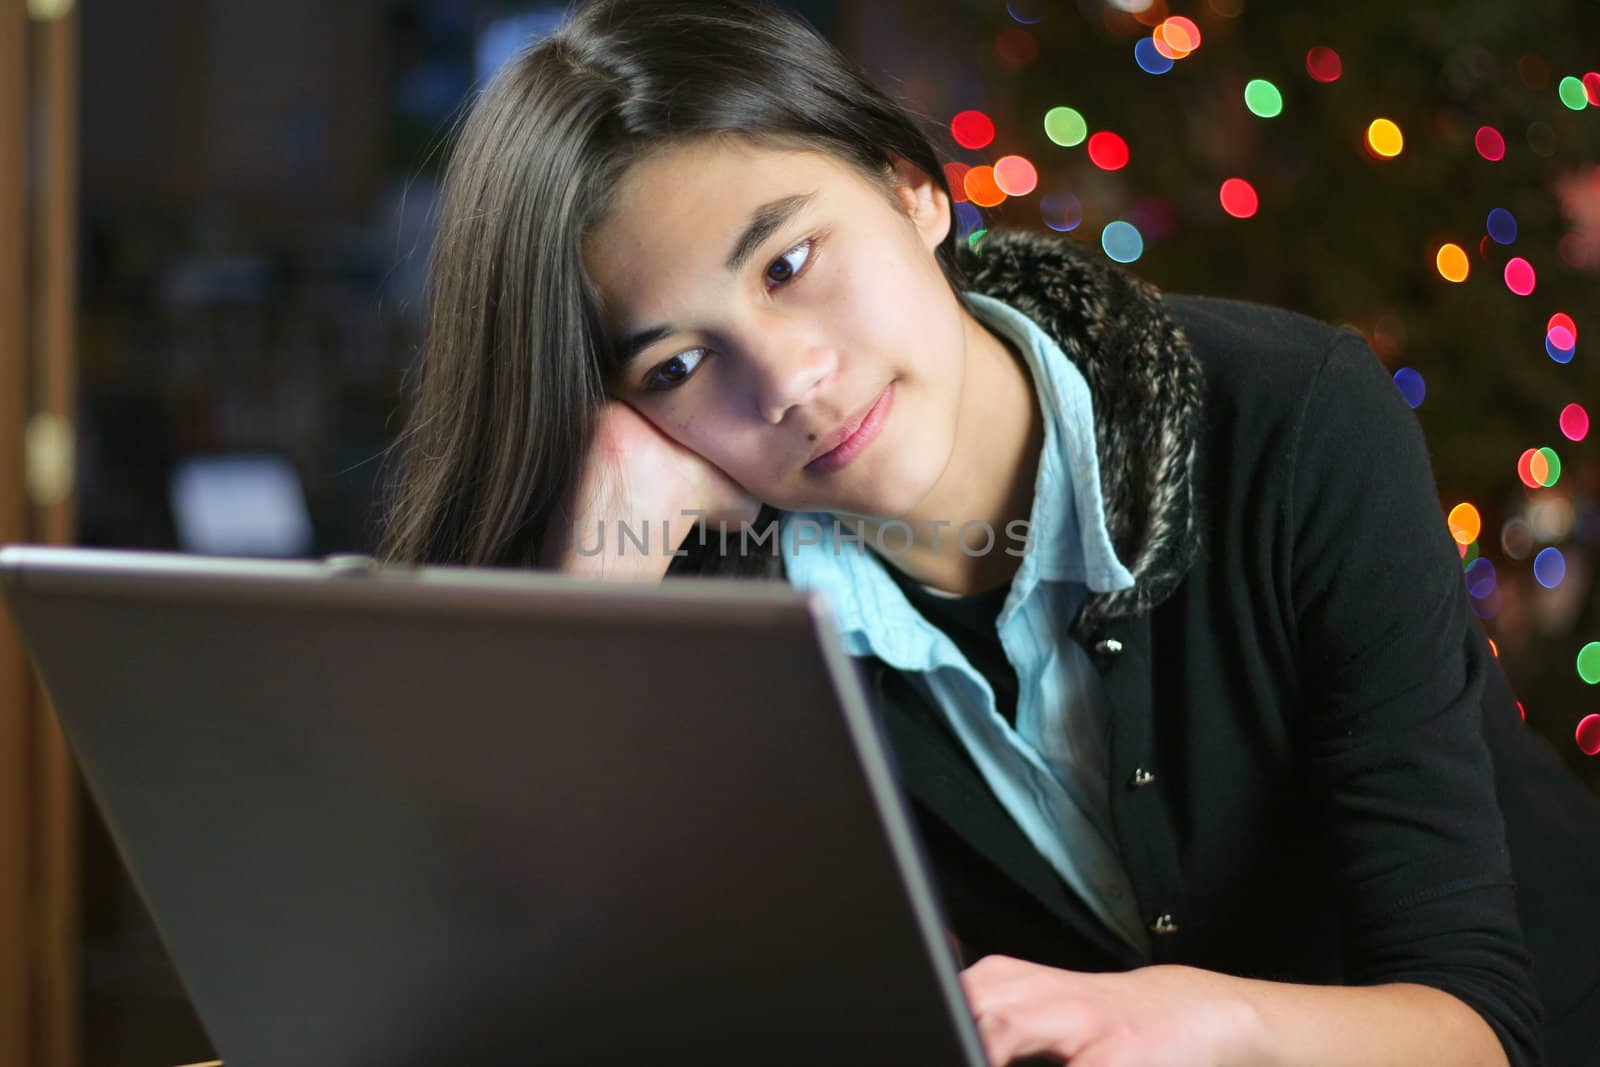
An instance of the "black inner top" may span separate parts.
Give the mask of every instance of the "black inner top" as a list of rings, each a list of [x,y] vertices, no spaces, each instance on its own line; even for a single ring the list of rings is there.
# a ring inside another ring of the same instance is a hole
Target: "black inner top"
[[[997,711],[1015,728],[1018,685],[1016,673],[1005,653],[996,628],[996,621],[1011,588],[1009,581],[993,589],[966,596],[950,597],[928,592],[922,585],[903,573],[892,562],[884,561],[885,568],[920,614],[952,639],[975,669],[983,675],[995,693]]]

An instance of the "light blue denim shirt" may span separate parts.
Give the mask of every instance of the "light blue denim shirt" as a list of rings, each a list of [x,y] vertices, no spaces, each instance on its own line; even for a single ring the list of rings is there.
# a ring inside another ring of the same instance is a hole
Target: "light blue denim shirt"
[[[1044,419],[1044,436],[1025,548],[1020,531],[994,531],[994,550],[1024,554],[996,623],[1001,644],[1019,679],[1015,729],[998,711],[992,688],[950,638],[921,615],[886,571],[883,559],[903,550],[907,537],[888,534],[869,553],[855,538],[856,528],[822,512],[786,512],[781,516],[780,543],[788,578],[795,587],[823,590],[848,651],[854,656],[874,655],[905,674],[941,710],[994,793],[1042,855],[1108,928],[1148,958],[1150,944],[1111,830],[1104,755],[1106,711],[1097,673],[1079,645],[1068,637],[1068,626],[1086,593],[1130,588],[1135,579],[1115,554],[1105,524],[1091,398],[1085,379],[1048,334],[1029,318],[998,299],[967,291],[962,294],[972,312],[994,332],[1015,342],[1032,372]],[[941,550],[962,551],[954,524],[941,531]],[[983,530],[968,533],[967,551],[983,548]]]

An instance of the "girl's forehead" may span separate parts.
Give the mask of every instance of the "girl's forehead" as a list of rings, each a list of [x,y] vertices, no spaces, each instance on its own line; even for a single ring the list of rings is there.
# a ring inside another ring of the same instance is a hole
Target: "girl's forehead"
[[[805,197],[809,208],[848,208],[860,195],[861,178],[847,164],[822,152],[706,140],[659,150],[632,164],[619,181],[609,206],[584,246],[585,263],[591,277],[611,302],[632,302],[678,277],[721,277],[730,252],[760,209],[784,198]]]

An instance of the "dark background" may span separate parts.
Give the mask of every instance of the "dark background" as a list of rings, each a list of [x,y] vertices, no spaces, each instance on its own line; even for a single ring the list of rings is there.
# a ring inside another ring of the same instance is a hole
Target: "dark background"
[[[1473,601],[1534,728],[1598,791],[1600,764],[1573,743],[1577,722],[1600,711],[1600,691],[1577,676],[1577,651],[1600,636],[1594,557],[1600,534],[1600,460],[1593,437],[1572,443],[1557,431],[1557,412],[1576,401],[1600,417],[1600,374],[1588,348],[1600,335],[1600,285],[1600,106],[1573,110],[1558,99],[1559,79],[1600,69],[1600,5],[1574,0],[1274,4],[1220,0],[1129,12],[1098,0],[837,3],[818,0],[794,6],[936,126],[973,107],[996,120],[996,142],[973,152],[941,139],[949,160],[976,166],[1015,153],[1036,163],[1039,188],[980,214],[964,207],[963,233],[997,225],[1043,228],[1042,200],[1071,194],[1083,219],[1067,236],[1097,246],[1107,221],[1129,220],[1144,234],[1144,254],[1128,267],[1161,287],[1281,304],[1361,331],[1392,370],[1415,369],[1428,385],[1418,410],[1439,479],[1441,514],[1466,501],[1482,513],[1482,534],[1467,553],[1490,560],[1496,577]],[[375,477],[405,418],[404,377],[416,356],[430,215],[447,130],[494,57],[560,12],[539,5],[437,0],[124,0],[82,7],[81,542],[88,545],[188,549],[172,488],[180,466],[203,457],[269,456],[294,473],[308,527],[289,555],[371,550]],[[86,809],[85,1064],[173,1064],[206,1058],[211,1050],[91,809]],[[1045,137],[1042,115],[1065,105],[1128,140],[1131,163],[1113,173]],[[1168,13],[1191,17],[1203,34],[1200,48],[1159,77],[1136,66],[1133,45]],[[1566,579],[1546,589],[1500,535],[1513,519],[1533,524],[1566,557]],[[1517,456],[1535,445],[1555,448],[1564,466],[1556,485],[1530,491],[1516,476]],[[1362,131],[1379,115],[1395,119],[1407,137],[1400,157],[1379,161],[1362,146]],[[1234,219],[1221,210],[1216,189],[1229,176],[1250,180],[1262,202],[1254,218]],[[1545,323],[1562,310],[1580,327],[1575,358],[1561,365],[1545,354]],[[1283,114],[1262,120],[1243,106],[1248,79],[1269,78],[1283,94]],[[1444,282],[1432,262],[1443,240],[1467,250],[1472,272],[1463,284]],[[1509,293],[1499,274],[1511,254],[1535,264],[1539,286],[1528,298]],[[1339,52],[1344,73],[1330,85],[1309,78],[1304,56],[1318,44]],[[1483,238],[1486,214],[1496,206],[1513,212],[1520,232],[1508,247]],[[1504,133],[1505,160],[1489,164],[1473,150],[1473,131],[1486,123]]]

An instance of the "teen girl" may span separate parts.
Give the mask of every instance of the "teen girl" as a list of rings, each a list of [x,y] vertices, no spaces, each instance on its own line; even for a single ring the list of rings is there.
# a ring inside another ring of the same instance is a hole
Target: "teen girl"
[[[1360,337],[1283,310],[1161,292],[1056,235],[992,232],[974,253],[957,242],[942,164],[918,124],[802,22],[752,0],[599,0],[511,63],[477,100],[453,148],[433,251],[429,322],[413,413],[388,495],[383,559],[528,568],[649,581],[677,573],[739,573],[826,589],[891,740],[964,962],[963,984],[992,1061],[1044,1054],[1080,1067],[1600,1064],[1600,812],[1551,751],[1526,731],[1467,604],[1418,424]],[[710,537],[777,521],[784,541]],[[652,529],[649,554],[612,531]]]

